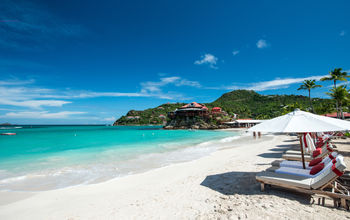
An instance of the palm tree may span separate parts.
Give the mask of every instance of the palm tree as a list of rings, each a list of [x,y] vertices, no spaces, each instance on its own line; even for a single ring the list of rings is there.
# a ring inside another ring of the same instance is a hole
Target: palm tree
[[[345,104],[349,99],[349,93],[346,89],[346,86],[341,86],[333,88],[332,88],[330,93],[325,93],[327,94],[336,100],[336,101],[339,105],[339,107],[341,114],[341,118],[344,119],[343,111],[342,108],[343,104]]]
[[[347,72],[342,72],[342,68],[336,68],[328,74],[330,74],[330,76],[321,78],[320,80],[323,81],[333,81],[334,85],[334,88],[336,88],[336,82],[339,81],[347,81],[347,77],[348,79],[350,76],[347,75]]]
[[[311,89],[317,88],[319,87],[323,87],[320,85],[316,85],[315,81],[317,80],[304,80],[303,84],[297,89],[300,90],[308,90],[309,100],[312,111],[314,114],[314,109],[312,104],[311,95]]]
[[[347,77],[348,79],[350,76],[347,75],[347,72],[342,72],[342,68],[336,68],[328,74],[330,74],[330,76],[321,78],[320,80],[323,81],[333,81],[334,85],[334,88],[338,87],[336,85],[337,80],[338,81],[347,81]],[[337,100],[336,103],[337,117],[339,118],[338,112],[339,112],[338,106],[339,104]]]

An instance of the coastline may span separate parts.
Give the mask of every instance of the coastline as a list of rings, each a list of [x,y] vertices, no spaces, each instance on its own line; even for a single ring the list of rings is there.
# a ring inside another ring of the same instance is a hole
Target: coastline
[[[210,219],[219,217],[228,218],[249,218],[253,219],[270,218],[274,219],[287,218],[307,218],[311,219],[317,216],[321,219],[350,217],[349,213],[344,211],[316,205],[309,205],[305,203],[309,198],[288,191],[272,190],[265,192],[260,192],[259,185],[255,180],[256,173],[267,168],[273,160],[278,158],[287,145],[289,146],[294,137],[282,136],[270,136],[259,139],[248,138],[234,141],[237,145],[232,147],[216,151],[209,155],[196,160],[171,165],[151,170],[146,172],[123,177],[96,184],[75,186],[68,188],[54,190],[35,193],[0,193],[1,202],[0,209],[0,219],[127,219],[144,219],[165,218],[169,219],[190,218]],[[10,203],[4,204],[4,198],[12,195],[14,199]]]
[[[0,191],[33,192],[50,190],[84,184],[92,184],[106,181],[112,179],[143,172],[175,163],[179,163],[194,160],[216,151],[219,146],[223,145],[234,136],[234,140],[239,138],[241,132],[219,131],[171,131],[143,128],[139,129],[131,127],[127,129],[100,128],[96,129],[89,126],[81,129],[73,127],[62,127],[61,139],[51,145],[51,140],[55,139],[56,127],[50,129],[42,128],[47,132],[46,144],[50,146],[49,150],[55,151],[63,146],[68,146],[63,150],[38,156],[29,154],[18,158],[5,157],[7,152],[15,154],[17,149],[27,140],[34,139],[31,143],[23,148],[18,153],[35,150],[45,149],[45,143],[37,142],[41,137],[40,130],[22,130],[18,138],[9,143],[4,143],[10,151],[6,152],[6,148],[1,149],[5,158],[0,158]],[[28,135],[31,131],[35,132],[36,136]],[[74,146],[79,146],[75,150]]]

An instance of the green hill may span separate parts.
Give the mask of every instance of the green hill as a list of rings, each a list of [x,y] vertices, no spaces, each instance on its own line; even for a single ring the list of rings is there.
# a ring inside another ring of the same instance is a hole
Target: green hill
[[[164,123],[162,122],[168,118],[162,118],[161,115],[163,115],[166,117],[168,112],[174,111],[178,108],[184,105],[186,103],[176,103],[174,104],[163,104],[159,106],[154,108],[150,108],[142,111],[130,110],[126,115],[119,118],[114,124],[115,125],[142,125],[155,124],[159,125]]]
[[[214,107],[220,107],[230,115],[237,114],[239,118],[244,118],[267,119],[279,116],[294,110],[296,108],[307,111],[311,110],[309,106],[309,100],[307,96],[293,95],[262,95],[250,90],[236,90],[224,94],[212,103],[203,103],[210,109]],[[139,111],[132,110],[128,112],[126,116],[123,116],[116,121],[115,124],[122,125],[141,124],[139,125],[152,124],[162,124],[164,119],[159,117],[161,115],[167,115],[167,112],[173,111],[185,103],[177,103],[175,104],[164,104],[157,107]],[[313,98],[312,101],[316,114],[322,114],[336,111],[334,110],[334,101],[330,99]],[[134,116],[138,117],[133,119]]]
[[[208,108],[209,107],[219,106],[229,113],[234,113],[238,114],[240,118],[246,118],[267,119],[279,116],[288,112],[292,111],[297,108],[307,111],[311,110],[309,106],[309,101],[308,97],[299,95],[262,95],[250,90],[236,90],[224,94],[219,98],[213,102],[208,104]],[[335,111],[333,100],[328,99],[313,98],[312,102],[316,113],[321,114],[330,112]]]

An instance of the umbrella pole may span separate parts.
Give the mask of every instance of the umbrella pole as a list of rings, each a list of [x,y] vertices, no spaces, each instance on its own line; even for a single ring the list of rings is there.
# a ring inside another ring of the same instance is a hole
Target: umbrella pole
[[[302,159],[303,169],[306,169],[305,165],[304,152],[302,142],[302,134],[300,134],[300,138],[298,139],[300,139],[300,143],[301,151]]]

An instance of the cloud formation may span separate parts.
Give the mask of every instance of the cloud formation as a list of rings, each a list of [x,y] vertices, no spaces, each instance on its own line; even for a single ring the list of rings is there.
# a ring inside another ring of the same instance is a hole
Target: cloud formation
[[[209,53],[206,54],[200,57],[200,59],[195,61],[194,64],[199,65],[200,65],[204,64],[209,65],[210,68],[217,69],[216,65],[218,60],[218,58],[213,55]]]
[[[0,105],[5,105],[21,107],[25,107],[39,109],[44,106],[57,107],[61,107],[65,104],[71,103],[70,101],[54,100],[37,100],[19,101],[8,100],[5,98],[0,98]]]
[[[22,85],[31,84],[35,82],[36,81],[32,79],[28,80],[21,80],[15,79],[12,79],[8,80],[0,80],[0,86],[9,85]]]
[[[345,30],[343,30],[338,34],[341,36],[345,36],[346,33]]]
[[[61,107],[67,104],[73,103],[73,100],[80,99],[84,99],[102,97],[152,97],[171,100],[171,99],[184,100],[187,98],[179,93],[169,91],[164,93],[163,88],[170,85],[178,87],[185,86],[200,88],[201,86],[199,82],[189,80],[176,76],[171,77],[164,77],[157,81],[149,81],[141,83],[141,90],[138,92],[105,92],[87,91],[65,90],[60,90],[36,87],[33,85],[36,81],[32,80],[20,80],[16,79],[6,80],[0,80],[0,106],[11,106],[34,109],[41,109],[44,107]]]
[[[77,115],[86,114],[86,112],[70,111],[64,111],[51,113],[47,111],[23,111],[19,112],[11,112],[7,113],[4,115],[0,115],[0,118],[22,118],[41,119],[64,119],[68,118],[73,115]]]
[[[107,121],[112,122],[116,121],[116,118],[112,116],[112,117],[103,118],[102,121]]]
[[[316,79],[314,80],[318,80],[327,75],[323,75],[321,76],[315,76],[300,78],[291,78],[279,79],[279,78],[272,80],[253,83],[249,83],[245,85],[234,85],[225,87],[226,90],[231,90],[242,89],[258,91],[274,90],[284,88],[288,88],[290,85],[303,82],[305,80],[311,80]]]
[[[233,56],[239,55],[238,54],[241,52],[239,50],[235,50],[232,52]]]
[[[268,48],[268,44],[266,40],[262,39],[261,39],[259,40],[258,40],[256,44],[257,48],[262,49],[266,48],[267,46]]]

